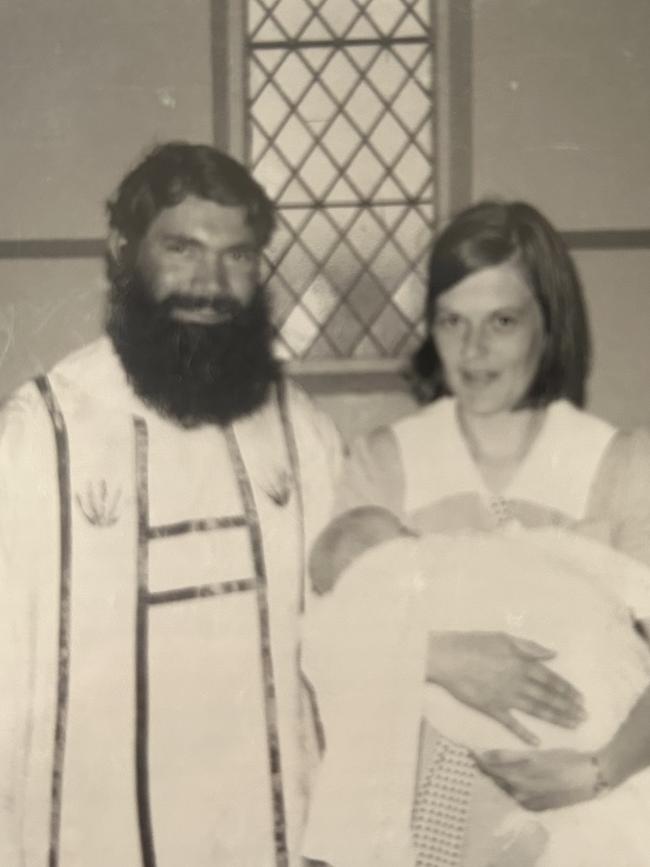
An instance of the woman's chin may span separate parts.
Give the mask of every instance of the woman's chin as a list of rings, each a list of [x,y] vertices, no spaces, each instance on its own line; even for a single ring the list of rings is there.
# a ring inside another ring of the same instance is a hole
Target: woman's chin
[[[511,414],[515,409],[513,402],[496,399],[487,395],[458,395],[457,397],[460,410],[465,416],[481,416],[485,417]]]

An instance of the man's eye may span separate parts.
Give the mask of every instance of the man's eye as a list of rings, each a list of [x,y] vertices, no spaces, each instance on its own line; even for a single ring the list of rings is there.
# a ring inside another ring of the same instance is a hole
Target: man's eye
[[[250,263],[255,262],[256,256],[256,251],[248,248],[243,248],[239,249],[236,249],[229,251],[229,256],[233,262]]]
[[[184,253],[189,250],[189,245],[185,241],[179,240],[170,239],[165,242],[165,248],[168,252],[177,253]]]

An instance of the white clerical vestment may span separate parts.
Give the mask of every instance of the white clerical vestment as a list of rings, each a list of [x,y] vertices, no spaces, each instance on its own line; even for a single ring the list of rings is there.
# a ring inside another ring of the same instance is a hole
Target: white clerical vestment
[[[332,426],[294,386],[287,385],[258,412],[224,430],[211,425],[187,430],[160,417],[135,397],[107,340],[103,338],[16,393],[3,408],[0,447],[0,610],[0,691],[0,863],[5,867],[265,867],[295,865],[306,804],[311,713],[300,673],[298,629],[305,590],[303,572],[305,544],[329,517],[339,444]]]

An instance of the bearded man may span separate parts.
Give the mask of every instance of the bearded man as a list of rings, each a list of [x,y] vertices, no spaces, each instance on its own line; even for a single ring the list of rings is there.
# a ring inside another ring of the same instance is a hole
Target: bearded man
[[[259,257],[274,228],[274,209],[264,192],[240,164],[209,146],[172,143],[159,146],[125,177],[108,206],[110,229],[106,264],[110,281],[106,335],[19,389],[4,405],[0,419],[0,688],[0,863],[5,867],[249,867],[297,865],[314,742],[313,712],[300,670],[299,615],[305,604],[304,551],[329,516],[341,451],[335,428],[283,374],[273,354],[267,295],[259,283]]]

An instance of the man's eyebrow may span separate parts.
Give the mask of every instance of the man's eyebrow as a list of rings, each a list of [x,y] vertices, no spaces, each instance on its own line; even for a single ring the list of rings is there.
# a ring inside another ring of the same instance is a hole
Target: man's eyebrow
[[[228,249],[236,249],[253,250],[257,250],[258,246],[254,240],[248,241],[237,241],[232,244],[228,246]]]
[[[170,240],[173,241],[182,241],[187,243],[199,245],[201,242],[196,238],[191,235],[181,231],[165,230],[162,234],[162,239],[166,241]]]

